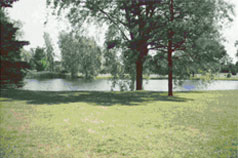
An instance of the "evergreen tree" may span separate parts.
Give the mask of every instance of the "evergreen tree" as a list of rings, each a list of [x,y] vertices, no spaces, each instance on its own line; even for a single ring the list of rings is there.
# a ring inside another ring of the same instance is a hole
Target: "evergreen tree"
[[[34,66],[37,71],[42,71],[46,70],[47,66],[46,54],[45,53],[45,48],[40,47],[36,47],[38,48],[32,50],[34,55],[33,56],[32,61],[33,59]]]
[[[26,41],[21,41],[17,40],[17,35],[19,28],[15,26],[13,22],[11,22],[9,18],[8,18],[4,9],[4,7],[10,7],[13,2],[14,1],[1,1],[0,6],[1,4],[0,15],[0,24],[1,22],[0,29],[1,31],[0,38],[1,43],[0,46],[1,55],[0,53],[1,67],[1,76],[0,80],[1,82],[1,86],[3,86],[7,84],[8,83],[12,83],[17,84],[21,82],[25,74],[22,70],[25,68],[29,68],[30,67],[26,63],[21,61],[20,50],[24,45],[28,45],[30,43]]]

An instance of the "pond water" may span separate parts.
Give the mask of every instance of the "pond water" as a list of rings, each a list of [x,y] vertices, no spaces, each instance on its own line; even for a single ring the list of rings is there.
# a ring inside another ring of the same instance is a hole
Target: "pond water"
[[[72,80],[66,79],[32,79],[25,79],[25,85],[21,88],[26,90],[47,91],[111,91],[111,89],[112,81],[111,81],[107,79],[99,79],[91,81],[86,81],[82,79],[76,79]],[[237,81],[215,80],[205,84],[200,81],[196,80],[185,80],[182,85],[174,85],[174,91],[189,91],[210,90],[231,90],[238,89],[238,81]],[[143,84],[144,88],[144,90],[153,91],[167,91],[168,89],[168,81],[166,80],[144,80]],[[114,88],[115,91],[119,91],[119,87],[118,86]]]

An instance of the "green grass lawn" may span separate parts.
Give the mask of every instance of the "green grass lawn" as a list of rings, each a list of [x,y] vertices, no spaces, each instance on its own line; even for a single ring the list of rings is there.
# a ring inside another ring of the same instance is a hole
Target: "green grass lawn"
[[[225,158],[238,158],[238,90],[228,91],[192,92],[176,92],[174,97],[167,97],[167,93],[149,92],[141,91],[143,92],[39,92],[19,90],[1,90],[0,105],[0,157],[5,158],[115,158]]]

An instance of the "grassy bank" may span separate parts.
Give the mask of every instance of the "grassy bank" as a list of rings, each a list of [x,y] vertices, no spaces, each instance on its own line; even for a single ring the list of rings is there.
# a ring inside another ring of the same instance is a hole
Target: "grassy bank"
[[[166,93],[148,92],[41,92],[17,90],[1,90],[0,105],[0,157],[9,158],[14,158],[18,157],[25,158],[85,158],[89,157],[94,158],[238,158],[238,138],[238,108],[237,104],[238,90],[230,91],[188,92],[181,92],[175,93],[175,96],[169,98]]]

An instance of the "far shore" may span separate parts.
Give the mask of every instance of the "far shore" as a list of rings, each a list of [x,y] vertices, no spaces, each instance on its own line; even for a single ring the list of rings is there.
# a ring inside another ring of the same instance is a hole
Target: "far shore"
[[[62,78],[71,78],[71,77],[70,73],[51,72],[47,71],[43,71],[39,72],[30,70],[27,73],[26,79],[45,79]],[[228,74],[230,73],[217,73],[219,74],[215,74],[211,77],[205,76],[201,74],[195,74],[194,77],[187,78],[187,79],[192,80],[202,80],[206,79],[213,80],[237,80],[238,82],[238,74],[234,75],[230,74],[230,77]],[[167,75],[163,75],[151,74],[149,75],[144,75],[143,77],[144,79],[157,80],[166,79],[168,78]],[[110,74],[99,74],[98,76],[93,79],[111,79],[114,77]],[[79,73],[75,78],[83,78],[83,75]]]

